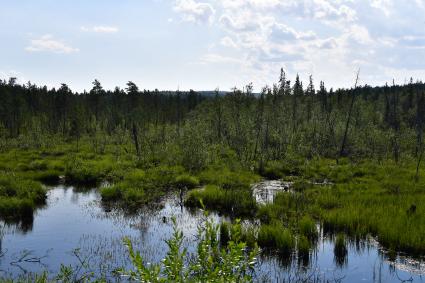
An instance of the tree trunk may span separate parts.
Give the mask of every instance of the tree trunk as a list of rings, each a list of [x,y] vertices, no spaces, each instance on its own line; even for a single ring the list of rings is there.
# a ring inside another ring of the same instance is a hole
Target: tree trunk
[[[138,138],[138,133],[137,128],[135,123],[133,122],[132,132],[133,136],[133,139],[136,151],[137,156],[140,157],[140,150]]]
[[[360,69],[357,73],[354,89],[352,96],[352,97],[349,110],[345,128],[344,134],[340,150],[339,155],[339,157],[342,157],[344,155],[347,138],[349,127],[350,122],[351,118],[356,95],[355,96],[355,91],[357,87],[359,76]]]

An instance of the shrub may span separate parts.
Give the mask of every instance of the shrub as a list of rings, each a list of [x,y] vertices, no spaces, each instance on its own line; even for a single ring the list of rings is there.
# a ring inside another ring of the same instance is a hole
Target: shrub
[[[259,252],[256,248],[248,252],[245,243],[238,240],[229,241],[226,249],[222,249],[218,244],[217,238],[218,226],[213,224],[209,217],[203,225],[199,227],[198,234],[199,241],[197,249],[197,253],[192,256],[190,261],[187,258],[187,251],[182,248],[184,237],[182,232],[178,230],[174,219],[174,230],[172,238],[166,241],[168,248],[167,256],[157,264],[146,265],[139,252],[135,251],[130,240],[126,238],[125,243],[128,247],[130,258],[133,264],[133,269],[129,270],[120,270],[119,273],[129,277],[130,281],[151,282],[252,282],[253,278],[249,272],[256,263],[256,257]]]
[[[227,222],[222,222],[220,225],[220,243],[224,246],[226,246],[228,243],[230,239],[230,226],[232,225]]]

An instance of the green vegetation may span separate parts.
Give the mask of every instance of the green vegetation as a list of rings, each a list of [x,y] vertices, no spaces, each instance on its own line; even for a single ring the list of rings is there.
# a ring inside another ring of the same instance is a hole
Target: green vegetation
[[[318,237],[318,233],[317,229],[316,224],[310,217],[306,216],[304,216],[299,222],[299,233],[308,239],[312,240],[316,240]]]
[[[233,216],[259,220],[259,227],[238,229],[240,235],[251,247],[255,244],[289,254],[297,250],[299,254],[306,254],[318,240],[317,225],[321,226],[326,234],[343,234],[350,238],[376,237],[379,243],[392,253],[403,252],[416,256],[425,254],[425,172],[423,167],[425,116],[425,83],[411,81],[405,86],[396,85],[380,87],[361,86],[350,89],[327,90],[322,82],[316,92],[312,78],[305,89],[298,78],[291,84],[282,70],[278,83],[254,95],[252,84],[223,95],[203,96],[193,91],[180,92],[141,91],[130,81],[125,90],[106,91],[96,79],[90,92],[74,93],[65,85],[50,90],[32,85],[16,85],[14,80],[0,82],[0,209],[2,218],[19,218],[30,214],[46,197],[39,182],[63,181],[76,184],[96,186],[107,180],[101,191],[102,201],[133,209],[154,202],[171,190],[188,191],[185,205],[198,208],[203,203],[206,208]],[[260,180],[260,176],[272,179],[280,178],[294,183],[290,191],[279,193],[271,204],[256,205],[250,185]],[[223,241],[230,243],[233,228],[222,226]]]
[[[174,231],[172,237],[166,241],[168,248],[167,256],[158,263],[146,263],[140,253],[133,248],[132,242],[128,239],[124,239],[124,243],[127,247],[132,265],[132,269],[121,268],[115,271],[112,278],[118,279],[118,275],[126,280],[140,282],[253,282],[252,271],[256,263],[259,252],[258,248],[248,249],[245,243],[240,239],[240,235],[234,229],[226,244],[220,244],[219,227],[207,215],[206,220],[198,229],[198,240],[196,254],[188,254],[186,249],[182,248],[184,236],[178,229],[174,218]],[[39,283],[56,282],[109,282],[105,275],[99,277],[92,272],[82,272],[81,267],[75,270],[70,266],[62,265],[60,272],[56,275],[52,275],[45,272],[40,275],[27,275],[15,280],[0,277],[0,282],[35,282]]]
[[[28,180],[22,180],[10,174],[0,174],[0,214],[4,220],[20,220],[24,218],[32,218],[33,212],[36,206],[44,204],[46,197],[46,192],[43,188],[40,183]]]
[[[252,196],[252,192],[249,187],[242,189],[224,189],[214,185],[207,185],[202,189],[190,191],[186,200],[185,204],[194,207],[199,206],[201,199],[206,208],[207,208],[216,210],[237,216],[253,216],[256,211],[256,203]]]
[[[135,208],[139,205],[148,203],[157,199],[171,189],[182,186],[186,187],[188,186],[192,188],[199,183],[195,177],[187,175],[181,175],[184,169],[180,167],[174,167],[160,166],[145,170],[135,169],[131,170],[123,176],[121,180],[109,187],[104,188],[101,190],[102,200],[107,201],[118,201],[128,207]]]
[[[347,258],[348,249],[347,248],[346,238],[345,238],[344,234],[337,234],[335,241],[334,250],[334,254],[336,263],[341,266],[346,262]]]
[[[278,224],[273,225],[262,225],[259,230],[258,235],[258,242],[261,247],[272,248],[276,248],[283,254],[287,255],[291,253],[295,247],[295,239],[290,230],[285,228]]]
[[[410,254],[419,256],[425,252],[425,231],[420,227],[425,227],[424,208],[420,205],[425,199],[425,182],[421,180],[415,180],[415,169],[411,163],[405,163],[400,169],[400,164],[389,162],[382,164],[371,161],[366,161],[356,164],[348,163],[336,164],[335,161],[322,159],[309,161],[300,172],[301,180],[295,183],[294,193],[282,193],[276,196],[274,203],[260,207],[257,216],[265,223],[271,223],[277,220],[289,227],[298,227],[298,231],[313,243],[317,236],[314,219],[321,223],[326,233],[335,233],[342,232],[352,237],[364,238],[368,235],[376,236],[380,244],[388,249],[396,251],[404,251]],[[333,182],[326,185],[314,185],[302,180],[326,181]],[[406,229],[410,232],[405,233]]]
[[[248,250],[245,243],[241,242],[238,234],[232,234],[232,240],[229,240],[226,245],[221,246],[219,239],[219,225],[212,224],[211,220],[207,220],[205,224],[198,231],[199,242],[197,248],[197,253],[188,266],[184,266],[187,261],[186,256],[186,251],[182,249],[183,234],[175,226],[173,237],[167,241],[169,251],[165,259],[160,264],[146,265],[139,253],[135,252],[129,240],[126,241],[135,270],[123,271],[119,272],[133,280],[144,282],[252,282],[252,278],[250,272],[255,264],[258,253],[258,249]]]

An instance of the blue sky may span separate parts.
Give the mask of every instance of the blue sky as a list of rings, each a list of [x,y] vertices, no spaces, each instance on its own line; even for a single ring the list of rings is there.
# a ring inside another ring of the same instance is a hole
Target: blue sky
[[[282,66],[292,79],[298,72],[304,81],[311,73],[315,81],[324,80],[328,87],[350,87],[353,83],[356,70],[361,69],[361,84],[380,85],[395,79],[400,84],[411,78],[425,80],[425,0],[243,0],[29,0],[12,1],[0,0],[0,78],[15,76],[23,83],[27,81],[51,87],[66,83],[74,90],[90,89],[92,80],[99,79],[105,88],[124,87],[128,80],[134,81],[141,89],[183,89],[210,90],[218,87],[222,90],[228,90],[234,86],[242,87],[251,81],[257,90],[266,85],[270,85],[277,81]]]

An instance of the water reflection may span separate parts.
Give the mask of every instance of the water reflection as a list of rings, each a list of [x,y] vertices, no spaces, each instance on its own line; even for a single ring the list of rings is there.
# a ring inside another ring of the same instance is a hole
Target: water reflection
[[[279,192],[288,192],[292,186],[294,182],[287,182],[279,180],[264,180],[252,186],[252,188],[253,194],[255,199],[258,204],[261,204],[272,203],[276,194]]]
[[[118,267],[129,266],[129,262],[126,249],[122,242],[124,236],[131,238],[136,249],[140,251],[146,262],[156,262],[162,259],[168,250],[165,241],[172,235],[171,217],[175,216],[179,228],[183,230],[185,237],[183,245],[191,252],[195,252],[198,226],[204,221],[202,212],[185,208],[182,204],[182,195],[178,192],[165,197],[159,204],[141,207],[138,211],[128,211],[101,203],[98,190],[78,188],[61,185],[49,191],[47,205],[43,208],[37,210],[29,225],[21,223],[0,223],[0,276],[9,274],[15,277],[26,272],[39,272],[45,270],[56,272],[60,269],[60,263],[77,267],[81,265],[81,261],[87,262],[89,267],[85,272],[93,272],[97,274],[109,274]],[[388,257],[371,238],[346,238],[346,254],[335,254],[335,240],[333,235],[320,226],[319,237],[308,250],[297,251],[284,255],[272,250],[264,250],[254,274],[257,281],[270,281],[274,282],[291,281],[319,282],[325,280],[351,282],[367,281],[384,282],[399,282],[399,278],[413,278],[413,281],[421,282],[425,270],[424,261],[417,261],[401,256],[392,261]],[[259,222],[243,221],[243,225],[256,229]],[[223,218],[215,214],[211,214],[217,223]]]

